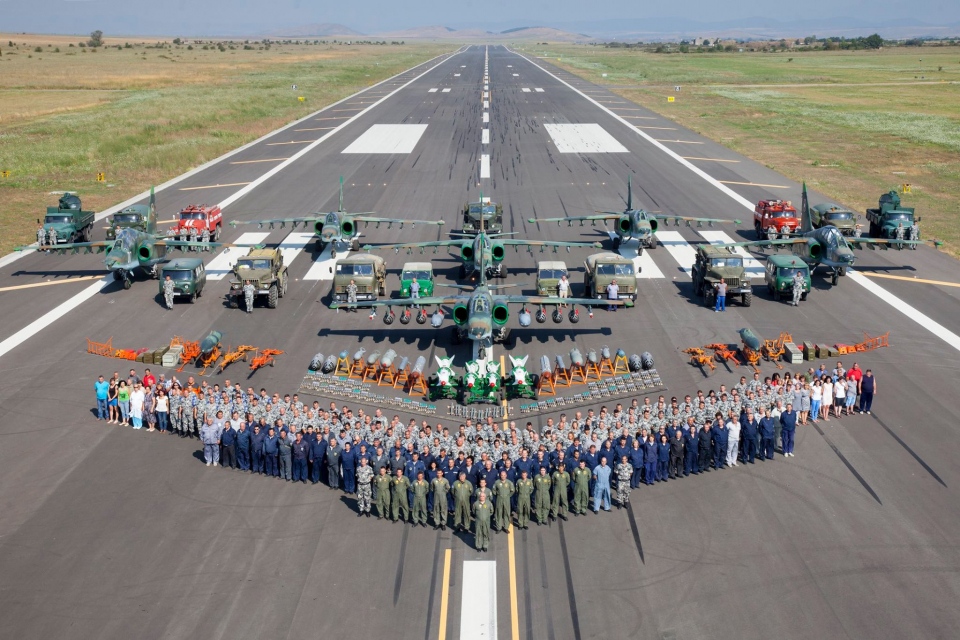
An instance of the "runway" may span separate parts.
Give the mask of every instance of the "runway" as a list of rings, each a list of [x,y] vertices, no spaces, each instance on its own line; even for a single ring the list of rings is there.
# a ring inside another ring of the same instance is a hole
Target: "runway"
[[[332,260],[303,229],[225,227],[223,241],[281,245],[289,261],[290,289],[275,311],[259,305],[250,316],[226,306],[230,263],[244,251],[204,254],[212,276],[200,301],[164,310],[156,281],[139,278],[127,292],[105,274],[101,256],[36,254],[0,260],[0,588],[0,636],[7,638],[295,638],[337,635],[410,638],[533,638],[861,638],[950,637],[960,618],[954,603],[960,592],[957,407],[960,294],[955,260],[926,246],[916,251],[859,251],[855,270],[834,287],[818,272],[809,299],[796,308],[774,301],[754,276],[754,304],[715,315],[693,295],[689,272],[696,243],[753,239],[751,206],[760,198],[800,199],[800,185],[696,133],[540,60],[497,46],[472,46],[417,67],[207,165],[157,192],[159,218],[168,220],[187,204],[220,203],[225,221],[294,216],[337,209],[337,179],[344,176],[346,209],[386,216],[445,220],[445,226],[361,227],[365,244],[444,239],[460,226],[460,208],[482,195],[504,205],[504,230],[522,238],[611,243],[605,227],[529,224],[526,219],[624,209],[629,174],[635,205],[666,214],[741,219],[742,225],[663,228],[658,246],[636,259],[642,270],[636,309],[516,330],[515,355],[540,356],[602,346],[652,352],[671,396],[731,386],[750,369],[719,369],[707,379],[680,350],[712,342],[735,342],[743,326],[771,339],[784,329],[800,340],[831,344],[889,332],[891,347],[850,358],[877,374],[879,390],[873,414],[799,428],[795,457],[634,490],[630,509],[493,536],[490,553],[477,554],[469,537],[357,518],[352,496],[204,466],[194,442],[124,429],[93,420],[95,376],[127,370],[129,363],[85,354],[86,338],[134,347],[163,344],[176,334],[199,339],[215,328],[229,345],[250,344],[286,350],[275,366],[250,376],[241,366],[207,380],[294,392],[313,353],[390,347],[407,356],[453,354],[462,368],[471,347],[450,345],[449,326],[394,325],[328,309]],[[506,253],[507,279],[532,295],[537,260],[562,259],[571,268],[572,296],[580,295],[585,249],[566,254]],[[457,255],[429,254],[440,282],[457,282]],[[386,252],[389,291],[396,291],[403,262],[422,258]],[[828,199],[811,191],[812,204]]]

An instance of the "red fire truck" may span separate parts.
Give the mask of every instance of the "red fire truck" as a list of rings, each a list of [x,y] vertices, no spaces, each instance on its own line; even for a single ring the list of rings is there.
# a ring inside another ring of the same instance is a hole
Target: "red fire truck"
[[[755,207],[754,218],[754,226],[758,239],[774,239],[779,236],[783,237],[799,232],[800,222],[797,211],[790,201],[776,200],[760,200]]]
[[[198,236],[202,235],[204,229],[209,230],[211,241],[218,241],[221,233],[222,223],[222,214],[219,206],[202,204],[203,205],[191,205],[181,210],[179,214],[179,218],[174,228],[177,236],[190,235],[190,228],[196,228]]]

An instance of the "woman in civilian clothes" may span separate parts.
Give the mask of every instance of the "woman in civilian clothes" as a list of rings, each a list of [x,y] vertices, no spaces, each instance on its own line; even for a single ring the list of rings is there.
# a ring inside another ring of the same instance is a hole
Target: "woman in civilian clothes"
[[[810,414],[814,423],[817,423],[820,415],[820,410],[822,398],[822,383],[818,378],[814,378],[810,390]]]
[[[822,399],[821,406],[823,418],[826,422],[830,420],[829,415],[831,409],[833,405],[833,383],[832,379],[829,375],[825,375],[822,380]]]
[[[115,379],[111,378],[108,390],[108,400],[109,418],[108,423],[112,423],[117,424],[119,415],[118,388]]]
[[[800,391],[800,400],[799,423],[803,425],[806,424],[807,418],[811,409],[811,395],[810,384],[804,383]]]
[[[845,405],[846,385],[846,379],[838,376],[833,386],[834,398],[834,414],[836,418],[839,418],[841,413],[841,408]]]
[[[129,426],[130,400],[130,389],[125,380],[120,380],[118,388],[118,399],[121,418],[120,426]]]
[[[165,391],[162,387],[158,389],[155,404],[155,410],[157,418],[158,430],[163,433],[167,433],[169,410],[169,399]]]
[[[144,402],[143,415],[144,421],[148,427],[148,431],[152,432],[156,430],[155,427],[157,420],[155,413],[156,407],[156,396],[153,388],[149,386],[144,386]]]

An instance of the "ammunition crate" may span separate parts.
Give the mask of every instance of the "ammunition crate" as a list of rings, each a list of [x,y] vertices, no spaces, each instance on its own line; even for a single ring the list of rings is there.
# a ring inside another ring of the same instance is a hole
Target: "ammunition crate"
[[[803,355],[801,350],[792,342],[784,343],[784,360],[791,364],[799,364],[803,362]]]
[[[171,347],[163,354],[161,364],[164,367],[171,368],[176,367],[179,363],[180,354],[181,354],[184,348],[180,345]]]
[[[811,361],[816,359],[816,348],[813,342],[805,341],[803,344],[803,350],[804,356],[806,360]]]
[[[829,353],[830,349],[827,345],[818,344],[816,347],[817,353],[818,358],[822,359],[830,357]]]
[[[152,363],[157,366],[162,366],[163,362],[163,358],[164,354],[168,351],[169,347],[165,347],[155,350],[153,353]]]

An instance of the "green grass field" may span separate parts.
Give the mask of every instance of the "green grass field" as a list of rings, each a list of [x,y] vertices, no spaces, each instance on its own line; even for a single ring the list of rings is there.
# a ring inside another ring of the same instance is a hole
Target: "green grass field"
[[[242,44],[226,51],[174,45],[158,49],[149,44],[131,43],[131,48],[114,48],[121,40],[95,51],[68,46],[80,37],[0,35],[0,170],[10,171],[10,177],[0,179],[0,255],[34,239],[36,218],[57,198],[47,193],[56,190],[78,191],[86,208],[99,211],[203,163],[302,116],[455,47],[441,44],[371,45],[275,45],[267,49],[244,49]],[[106,182],[97,183],[96,173],[105,172]]]
[[[558,45],[547,47],[526,47],[526,52],[549,58],[552,62],[595,83],[611,87],[616,92],[799,181],[803,181],[857,211],[876,205],[879,194],[904,183],[911,183],[911,193],[902,196],[905,205],[916,207],[926,237],[942,238],[948,251],[960,255],[960,47],[889,48],[878,51],[827,52],[662,54],[588,46]],[[668,104],[670,94],[677,100]]]

